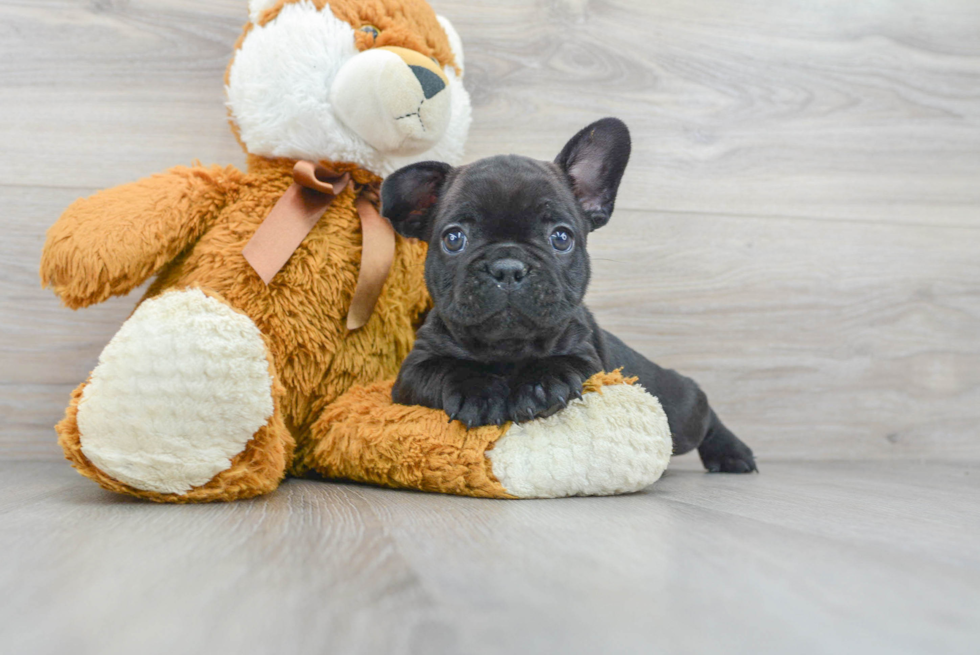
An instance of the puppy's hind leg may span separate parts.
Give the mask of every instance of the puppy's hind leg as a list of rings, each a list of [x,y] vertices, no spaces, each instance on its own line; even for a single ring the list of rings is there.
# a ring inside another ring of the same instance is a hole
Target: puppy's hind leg
[[[748,473],[757,470],[751,449],[723,425],[709,404],[707,397],[694,381],[672,370],[660,367],[632,349],[611,333],[602,330],[601,348],[603,363],[610,370],[623,366],[625,375],[637,375],[641,384],[650,393],[658,397],[668,417],[673,440],[673,454],[680,455],[696,448],[708,472]]]
[[[746,473],[758,471],[751,449],[729,430],[720,420],[713,410],[711,410],[709,427],[705,436],[698,448],[699,455],[706,469],[713,473]]]

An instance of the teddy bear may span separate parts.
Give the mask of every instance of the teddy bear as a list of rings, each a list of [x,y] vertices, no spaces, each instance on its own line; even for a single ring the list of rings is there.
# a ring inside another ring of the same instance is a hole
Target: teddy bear
[[[660,477],[670,456],[670,435],[660,402],[617,372],[599,373],[585,384],[583,396],[555,415],[521,424],[468,429],[435,410],[393,404],[390,386],[430,305],[423,276],[426,244],[396,235],[378,210],[378,187],[384,176],[409,163],[426,160],[460,162],[471,119],[461,40],[451,24],[422,0],[250,0],[247,22],[224,78],[229,122],[247,157],[247,168],[190,165],[104,191],[74,202],[48,232],[41,259],[41,279],[73,310],[128,292],[155,277],[137,307],[100,355],[96,368],[73,393],[64,418],[55,429],[71,465],[107,489],[159,502],[228,501],[272,492],[286,476],[348,479],[393,487],[497,498],[542,497],[622,493],[641,489]]]

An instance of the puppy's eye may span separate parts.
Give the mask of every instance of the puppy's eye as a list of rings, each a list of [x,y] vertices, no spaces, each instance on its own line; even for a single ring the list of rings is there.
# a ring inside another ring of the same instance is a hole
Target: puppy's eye
[[[453,228],[444,233],[442,239],[443,249],[450,254],[455,254],[460,252],[464,249],[467,240],[465,235],[459,228]]]
[[[572,247],[574,242],[572,234],[567,228],[560,227],[554,230],[551,235],[550,238],[551,243],[555,250],[561,252],[568,252]]]
[[[369,24],[361,26],[358,30],[367,34],[373,39],[377,39],[380,34],[380,30],[374,26]]]

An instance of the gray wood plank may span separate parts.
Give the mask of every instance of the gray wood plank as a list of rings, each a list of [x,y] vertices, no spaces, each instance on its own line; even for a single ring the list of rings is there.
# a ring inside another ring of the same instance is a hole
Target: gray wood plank
[[[976,225],[980,168],[980,8],[968,0],[915,0],[872,7],[834,0],[803,7],[766,0],[732,4],[716,0],[681,2],[466,2],[445,0],[434,5],[455,20],[470,52],[468,81],[476,108],[470,157],[512,150],[542,157],[552,157],[572,131],[599,115],[618,113],[634,127],[636,151],[622,202],[628,208],[966,225]],[[221,162],[240,155],[225,126],[220,80],[244,13],[238,0],[202,5],[183,2],[71,3],[4,1],[6,38],[0,41],[2,101],[0,135],[10,156],[0,163],[0,181],[19,184],[47,184],[54,164],[64,185],[101,187],[194,158]]]
[[[471,51],[470,80],[477,98],[471,153],[510,149],[550,159],[563,142],[560,135],[601,115],[616,114],[627,120],[634,133],[635,151],[620,205],[641,209],[968,225],[978,225],[980,156],[980,6],[968,0],[917,0],[872,5],[833,0],[803,5],[766,0],[732,3],[721,0],[642,2],[636,0],[540,2],[468,3],[455,14]]]
[[[858,464],[770,464],[757,476],[707,475],[680,465],[647,491],[632,496],[551,501],[485,501],[318,482],[291,481],[270,497],[233,504],[183,507],[151,505],[114,496],[72,473],[64,463],[0,463],[0,586],[0,633],[11,652],[140,653],[188,652],[498,653],[505,652],[564,653],[716,652],[747,653],[972,653],[980,632],[980,559],[975,547],[980,528],[974,519],[980,472],[976,465]]]
[[[225,0],[205,4],[183,1],[146,2],[5,1],[0,4],[3,19],[0,23],[0,116],[0,137],[5,141],[5,156],[0,164],[0,184],[101,188],[121,183],[191,161],[239,163],[245,159],[227,126],[223,92],[223,76],[233,45],[246,19],[245,1]]]

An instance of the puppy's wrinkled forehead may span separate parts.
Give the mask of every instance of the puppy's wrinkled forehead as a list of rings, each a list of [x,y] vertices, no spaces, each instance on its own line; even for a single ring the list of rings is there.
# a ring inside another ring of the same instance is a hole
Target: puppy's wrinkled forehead
[[[502,155],[481,160],[457,169],[443,199],[441,215],[444,221],[465,220],[477,222],[485,229],[497,228],[510,231],[517,227],[528,226],[529,219],[546,213],[567,214],[574,211],[575,200],[564,174],[554,164],[516,155]]]

